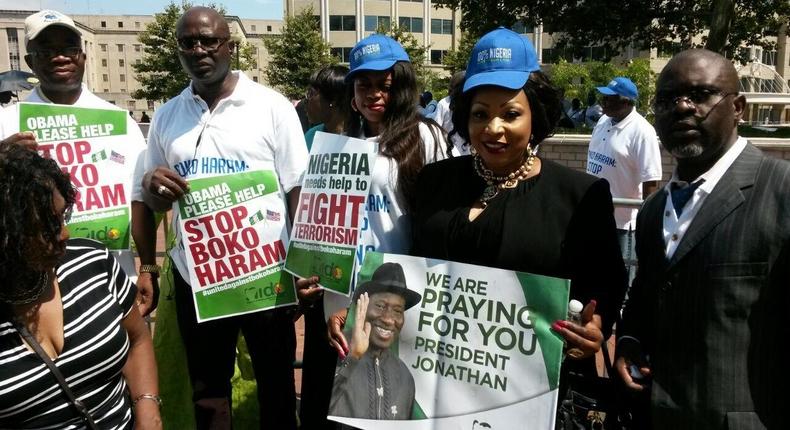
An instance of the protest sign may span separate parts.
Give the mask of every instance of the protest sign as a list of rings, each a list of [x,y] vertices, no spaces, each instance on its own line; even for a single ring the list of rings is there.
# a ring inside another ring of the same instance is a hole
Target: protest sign
[[[497,429],[523,428],[513,423],[529,423],[529,429],[554,429],[563,341],[560,335],[550,331],[551,322],[566,318],[570,281],[561,279],[445,261],[371,252],[367,254],[360,272],[358,288],[373,291],[397,292],[398,281],[393,279],[381,281],[380,268],[394,262],[402,267],[407,288],[422,295],[418,303],[406,311],[381,301],[386,295],[371,292],[366,319],[371,325],[367,352],[358,360],[348,359],[338,364],[329,413],[329,419],[363,429],[433,430],[486,428]],[[376,356],[376,346],[392,335],[397,337],[390,348]],[[345,327],[354,328],[354,303]],[[355,339],[347,332],[354,352]],[[389,311],[388,319],[377,316]],[[409,398],[408,387],[413,387],[413,396]],[[366,359],[372,353],[376,359]]]
[[[285,227],[287,212],[280,194],[277,175],[272,171],[265,170],[189,180],[190,191],[178,201],[179,223],[185,251],[198,322],[269,309],[296,303],[296,299],[292,276],[282,270],[288,238]]]
[[[127,137],[127,115],[125,111],[108,109],[97,109],[51,104],[19,103],[19,130],[34,132],[38,145],[38,152],[44,157],[54,159],[65,173],[69,173],[77,192],[73,215],[68,225],[71,236],[88,238],[101,241],[111,250],[129,250],[130,238],[130,208],[132,189],[131,180],[138,157],[144,147],[134,145]]]
[[[309,166],[304,178],[291,236],[285,268],[296,276],[305,277],[316,275],[320,277],[319,285],[328,290],[348,296],[355,269],[355,253],[364,217],[364,212],[370,186],[376,146],[371,142],[333,134],[317,132],[311,149]]]

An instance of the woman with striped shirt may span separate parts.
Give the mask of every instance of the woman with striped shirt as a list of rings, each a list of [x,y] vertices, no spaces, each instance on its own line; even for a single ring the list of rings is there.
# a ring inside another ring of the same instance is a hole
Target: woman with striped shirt
[[[89,426],[86,419],[70,402],[55,376],[31,345],[38,343],[63,376],[71,392],[85,406],[96,427],[103,429],[161,429],[156,368],[150,334],[134,304],[136,288],[103,245],[87,239],[70,239],[66,224],[76,193],[67,174],[63,173],[54,162],[16,145],[0,146],[0,428],[31,429],[77,429]],[[36,342],[22,338],[27,330]]]

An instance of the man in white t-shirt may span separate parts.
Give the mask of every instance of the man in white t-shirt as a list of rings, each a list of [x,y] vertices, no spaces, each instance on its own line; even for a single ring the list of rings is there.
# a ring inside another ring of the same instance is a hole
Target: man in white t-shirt
[[[604,115],[600,118],[592,133],[587,160],[587,173],[606,179],[609,183],[612,196],[616,198],[644,199],[657,189],[658,182],[662,177],[661,154],[655,129],[634,108],[639,93],[636,86],[628,77],[615,77],[607,86],[596,88],[602,95],[602,106]],[[637,209],[625,208],[615,208],[615,218],[624,255],[628,260],[633,254],[633,244],[629,232],[635,229]]]
[[[216,10],[204,7],[192,7],[179,19],[176,30],[181,64],[192,79],[190,85],[179,95],[169,101],[155,113],[149,133],[149,148],[143,185],[145,201],[158,210],[170,208],[188,189],[187,180],[245,171],[268,170],[276,172],[280,185],[279,197],[291,216],[297,203],[302,176],[308,162],[308,155],[299,119],[291,103],[278,92],[250,81],[243,73],[230,70],[232,43],[228,23]],[[198,428],[227,429],[231,428],[231,378],[234,372],[235,347],[239,331],[244,335],[258,382],[258,398],[261,428],[291,430],[296,429],[294,374],[295,338],[292,307],[279,308],[197,323],[187,260],[175,213],[176,246],[169,252],[175,268],[174,278],[177,319],[187,355],[188,371],[192,382],[194,409]]]
[[[112,110],[121,110],[116,106],[92,94],[83,83],[86,55],[81,48],[81,34],[71,18],[59,12],[51,10],[43,10],[25,18],[25,41],[28,54],[24,58],[40,82],[24,102],[51,103],[81,107]],[[158,284],[158,269],[155,258],[155,244],[146,240],[155,232],[153,212],[143,203],[140,183],[143,155],[146,148],[145,140],[134,118],[125,115],[127,120],[126,153],[131,155],[128,159],[138,167],[128,179],[132,191],[131,202],[132,233],[141,263],[139,276],[134,279],[137,272],[132,251],[117,251],[113,252],[124,270],[136,282],[138,289],[137,305],[141,313],[145,316],[156,308],[159,293]],[[32,132],[19,132],[19,105],[13,105],[4,109],[0,115],[0,138],[3,144],[15,143],[34,149],[39,146]]]

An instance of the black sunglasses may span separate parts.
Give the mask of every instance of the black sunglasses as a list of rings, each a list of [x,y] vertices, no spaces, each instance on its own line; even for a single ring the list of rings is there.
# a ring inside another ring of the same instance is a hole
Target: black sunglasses
[[[229,40],[229,38],[211,37],[200,36],[198,37],[186,37],[177,39],[179,49],[183,51],[193,51],[198,45],[202,47],[204,51],[211,52],[216,51],[221,46]]]

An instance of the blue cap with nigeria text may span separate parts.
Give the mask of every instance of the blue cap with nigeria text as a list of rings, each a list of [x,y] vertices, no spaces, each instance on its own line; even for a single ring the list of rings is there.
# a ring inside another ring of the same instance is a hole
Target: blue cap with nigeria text
[[[350,56],[350,70],[346,77],[346,81],[350,82],[355,74],[362,71],[380,71],[390,69],[397,61],[403,61],[410,62],[409,56],[401,45],[392,38],[382,34],[372,34],[358,42],[351,51]]]
[[[528,38],[503,27],[499,27],[483,36],[474,46],[466,71],[466,78],[463,89],[464,92],[476,87],[484,85],[491,85],[514,89],[522,88],[532,72],[540,70],[536,52],[532,43]]]

